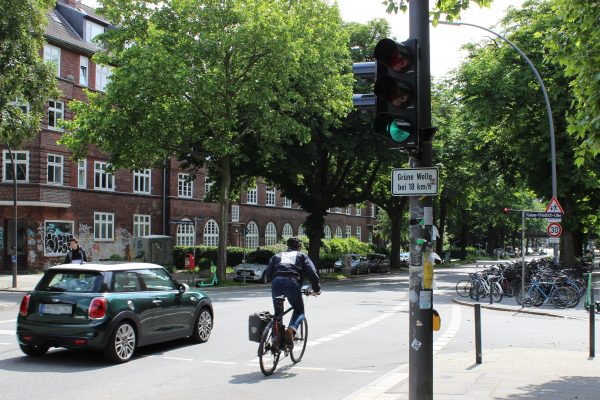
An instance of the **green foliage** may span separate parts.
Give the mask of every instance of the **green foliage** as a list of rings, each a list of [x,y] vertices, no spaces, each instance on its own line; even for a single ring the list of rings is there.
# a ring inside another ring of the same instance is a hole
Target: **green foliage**
[[[445,16],[447,20],[451,21],[460,18],[460,13],[468,8],[471,2],[475,3],[481,7],[489,7],[493,0],[439,0],[435,2],[435,7],[431,12],[435,21],[438,21],[440,17]],[[387,6],[387,13],[396,13],[399,11],[405,12],[408,8],[409,0],[383,0],[382,3]]]
[[[52,0],[2,0],[2,17],[0,21],[0,143],[7,145],[13,150],[21,146],[23,142],[33,139],[39,131],[45,103],[49,96],[58,96],[58,91],[56,85],[56,69],[51,63],[45,64],[40,54],[44,42],[43,38],[46,22],[46,14],[56,3]],[[16,100],[22,104],[28,103],[29,113],[24,113],[21,108],[12,104]]]
[[[336,255],[353,253],[363,255],[365,255],[372,252],[372,246],[368,244],[361,241],[354,237],[348,238],[333,238],[330,240],[325,240],[323,241],[329,249],[328,253],[336,254]]]
[[[216,261],[218,252],[218,248],[214,246],[197,246],[193,247],[185,246],[174,246],[173,253],[174,265],[183,270],[184,266],[185,254],[195,254],[196,266],[204,267],[205,266],[209,267],[211,263],[216,265]],[[234,266],[242,262],[245,253],[249,253],[240,247],[232,247],[227,247],[227,265]]]

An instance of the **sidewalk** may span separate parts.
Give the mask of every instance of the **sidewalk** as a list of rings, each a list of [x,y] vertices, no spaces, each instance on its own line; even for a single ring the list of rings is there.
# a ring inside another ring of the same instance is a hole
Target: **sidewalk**
[[[40,273],[36,274],[23,274],[17,275],[17,284],[16,289],[12,287],[13,280],[13,276],[11,274],[5,275],[6,274],[0,275],[0,291],[19,292],[24,292],[31,291],[39,281],[43,275],[44,274]]]

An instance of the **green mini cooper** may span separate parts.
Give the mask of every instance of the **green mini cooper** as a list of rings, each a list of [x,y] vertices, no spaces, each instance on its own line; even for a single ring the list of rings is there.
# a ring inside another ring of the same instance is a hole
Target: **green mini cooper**
[[[177,283],[162,266],[146,263],[134,263],[103,265],[90,263],[81,265],[67,264],[49,268],[33,291],[23,297],[17,322],[17,338],[22,351],[29,356],[42,356],[52,347],[100,349],[111,362],[123,363],[131,359],[136,347],[186,337],[198,343],[207,342],[211,333],[214,315],[211,301],[203,292],[189,289],[187,285]]]

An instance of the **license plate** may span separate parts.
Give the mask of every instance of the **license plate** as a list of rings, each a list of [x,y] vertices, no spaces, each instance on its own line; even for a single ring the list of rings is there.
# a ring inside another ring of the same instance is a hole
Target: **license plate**
[[[242,273],[241,271],[241,276],[251,276],[252,274],[251,272],[247,272],[243,271]]]
[[[41,304],[41,313],[43,314],[60,315],[71,315],[72,313],[72,309],[73,309],[72,305],[60,304]]]

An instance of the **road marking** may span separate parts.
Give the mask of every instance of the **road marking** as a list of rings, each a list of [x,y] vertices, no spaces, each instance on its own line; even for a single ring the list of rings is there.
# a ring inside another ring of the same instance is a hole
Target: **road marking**
[[[16,319],[11,319],[13,320],[8,320],[0,321],[0,325],[2,323],[7,323],[16,322]],[[2,305],[1,303],[0,305]]]
[[[338,369],[337,372],[342,372],[359,373],[374,373],[374,371],[370,370],[362,370],[344,369]]]
[[[213,360],[204,360],[205,363],[219,364],[226,365],[236,365],[236,362],[217,361]]]
[[[194,361],[194,359],[187,358],[173,357],[163,356],[164,359],[174,360],[183,361]]]
[[[326,368],[316,367],[303,367],[295,365],[294,364],[293,369],[305,370],[320,371],[326,371]]]
[[[372,400],[381,398],[387,391],[407,379],[409,375],[405,370],[409,367],[407,363],[394,369],[368,385],[347,396],[342,400]],[[459,330],[462,317],[460,305],[453,305],[451,321],[441,337],[436,340],[433,345],[433,354],[438,352],[450,342]]]
[[[10,345],[13,343],[0,343],[0,345]]]
[[[15,335],[16,333],[16,331],[12,330],[0,330],[0,335]]]

